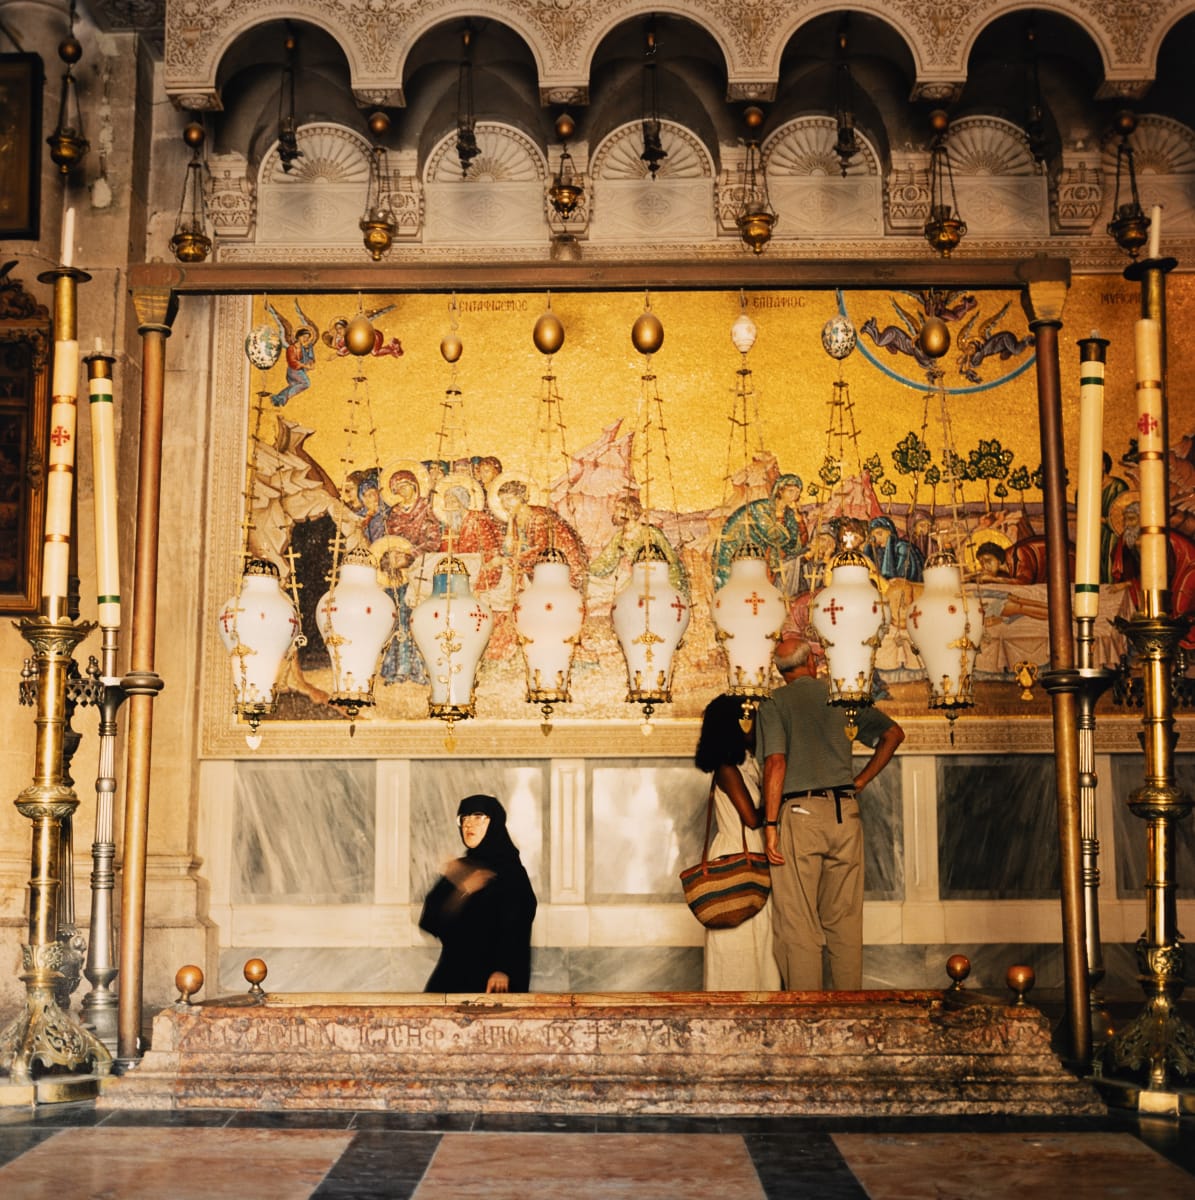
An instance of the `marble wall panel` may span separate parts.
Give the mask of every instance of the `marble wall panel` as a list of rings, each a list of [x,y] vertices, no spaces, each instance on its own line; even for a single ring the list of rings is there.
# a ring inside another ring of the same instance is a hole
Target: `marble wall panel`
[[[865,899],[869,901],[904,899],[905,891],[903,808],[900,770],[894,762],[868,785],[859,803],[864,827]],[[854,765],[856,773],[862,768],[866,758],[856,757]]]
[[[506,809],[508,830],[519,851],[537,897],[542,903],[548,899],[546,824],[549,761],[543,760],[526,761],[507,759],[499,760],[412,760],[410,767],[410,788],[411,904],[418,906],[434,883],[444,862],[465,853],[455,818],[460,800],[468,795],[482,793],[496,796]]]
[[[374,765],[371,761],[316,760],[308,762],[240,762],[236,769],[231,853],[235,864],[231,877],[232,901],[239,904],[304,902],[322,904],[367,902],[373,900],[375,820]]]
[[[678,872],[701,859],[710,778],[689,764],[667,758],[589,762],[589,903],[646,902],[654,901],[675,903],[681,895]]]
[[[1139,755],[1119,755],[1111,757],[1111,783],[1114,799],[1113,807],[1116,860],[1116,894],[1122,897],[1143,897],[1147,874],[1146,821],[1134,815],[1126,804],[1130,795],[1144,784],[1144,758]],[[1195,817],[1175,822],[1177,896],[1184,899],[1195,898]],[[1188,796],[1195,797],[1195,755],[1177,755],[1174,762],[1175,782]]]
[[[1059,895],[1058,839],[1053,758],[1046,756],[1024,756],[1015,758],[962,755],[938,760],[937,773],[940,899],[1044,899]]]

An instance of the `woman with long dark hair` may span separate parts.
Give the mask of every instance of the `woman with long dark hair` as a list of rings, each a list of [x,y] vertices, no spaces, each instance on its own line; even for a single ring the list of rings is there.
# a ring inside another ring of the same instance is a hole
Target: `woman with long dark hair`
[[[761,773],[753,754],[755,731],[745,732],[740,724],[743,699],[726,694],[714,698],[705,708],[694,765],[713,776],[716,832],[710,844],[709,859],[740,852],[745,838],[748,850],[763,852],[760,799]],[[706,929],[704,984],[706,990],[766,991],[780,989],[780,976],[772,951],[771,898],[760,912],[732,929]]]
[[[441,939],[441,956],[424,990],[428,992],[526,992],[530,985],[530,935],[537,904],[530,880],[507,829],[505,809],[495,797],[481,794],[463,798],[458,808],[458,828],[466,854],[445,864],[444,873],[426,897],[419,923],[421,929]]]

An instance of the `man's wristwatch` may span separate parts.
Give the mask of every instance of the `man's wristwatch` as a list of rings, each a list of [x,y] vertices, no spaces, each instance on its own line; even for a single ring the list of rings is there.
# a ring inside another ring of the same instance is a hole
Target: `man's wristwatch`
[[[778,820],[766,820],[762,823],[764,827],[778,827]]]

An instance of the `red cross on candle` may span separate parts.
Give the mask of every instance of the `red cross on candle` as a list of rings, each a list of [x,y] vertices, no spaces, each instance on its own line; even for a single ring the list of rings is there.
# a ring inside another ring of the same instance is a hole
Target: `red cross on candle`
[[[1151,413],[1144,413],[1139,416],[1137,423],[1137,428],[1140,433],[1145,434],[1151,434],[1158,428],[1158,420]]]
[[[71,440],[70,432],[64,426],[56,426],[51,435],[51,441],[57,446],[61,447]]]

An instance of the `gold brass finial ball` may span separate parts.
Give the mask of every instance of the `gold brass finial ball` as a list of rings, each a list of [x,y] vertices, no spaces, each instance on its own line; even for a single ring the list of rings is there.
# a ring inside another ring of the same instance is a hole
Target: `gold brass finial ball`
[[[761,128],[765,119],[765,115],[762,109],[755,105],[751,105],[744,110],[743,115],[743,119],[747,128],[753,132]]]
[[[949,124],[949,115],[944,109],[935,109],[929,115],[929,122],[932,133],[939,134],[945,132]]]
[[[62,62],[72,66],[81,59],[83,53],[81,43],[71,34],[58,45],[58,54]]]
[[[1115,131],[1122,137],[1131,135],[1136,130],[1138,122],[1137,115],[1131,110],[1125,109],[1117,112],[1113,120]]]
[[[344,339],[346,347],[351,354],[360,357],[370,354],[374,348],[376,340],[374,327],[367,317],[363,313],[359,313],[349,321],[345,329]]]
[[[556,136],[562,140],[566,140],[573,137],[576,130],[576,125],[574,120],[570,114],[566,112],[562,112],[557,118],[555,122],[555,130]]]
[[[940,318],[931,316],[926,319],[918,335],[918,344],[923,353],[931,359],[938,359],[943,357],[949,349],[951,341],[951,336],[945,322]]]
[[[1025,995],[1033,988],[1035,981],[1035,971],[1031,966],[1018,964],[1008,968],[1006,975],[1007,986],[1016,994],[1015,1004],[1022,1006],[1025,1002]]]
[[[185,144],[193,150],[200,148],[204,143],[206,135],[203,125],[195,120],[185,126],[182,134]]]
[[[445,361],[450,364],[455,364],[461,358],[463,351],[463,343],[460,337],[454,331],[444,335],[440,344],[440,352]]]
[[[380,139],[389,133],[391,124],[389,116],[384,112],[377,110],[370,114],[368,121],[368,127],[370,132],[375,138]]]
[[[190,997],[202,988],[204,980],[203,970],[196,965],[185,965],[176,972],[174,983],[179,992],[179,1002],[191,1004]]]
[[[288,35],[284,40],[284,49],[288,52],[292,52],[296,49],[297,43],[297,38],[293,35]]]
[[[949,957],[946,964],[946,972],[953,982],[954,989],[961,988],[963,981],[969,976],[971,969],[971,962],[965,955],[956,954]]]
[[[634,348],[641,354],[649,356],[658,351],[662,346],[664,335],[662,323],[656,315],[649,310],[645,310],[636,319],[632,326],[631,337]]]
[[[538,317],[533,328],[533,341],[536,348],[542,355],[551,356],[558,352],[561,348],[565,339],[565,333],[563,325],[559,318],[551,310],[547,310]]]
[[[244,963],[243,973],[245,980],[257,988],[266,978],[268,971],[266,963],[261,958],[251,958]]]

